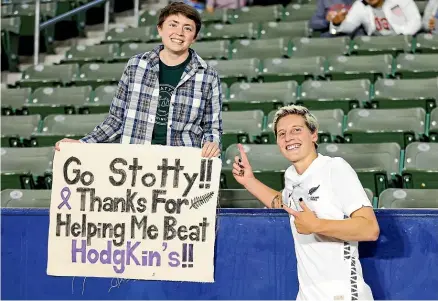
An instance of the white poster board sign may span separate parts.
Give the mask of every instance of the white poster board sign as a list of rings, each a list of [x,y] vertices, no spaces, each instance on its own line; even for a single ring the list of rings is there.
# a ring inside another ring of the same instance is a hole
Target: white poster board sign
[[[49,233],[47,274],[55,276],[76,276],[202,282],[214,282],[214,254],[216,213],[220,176],[221,162],[219,158],[210,159],[202,158],[200,148],[113,144],[92,144],[62,143],[54,158]]]

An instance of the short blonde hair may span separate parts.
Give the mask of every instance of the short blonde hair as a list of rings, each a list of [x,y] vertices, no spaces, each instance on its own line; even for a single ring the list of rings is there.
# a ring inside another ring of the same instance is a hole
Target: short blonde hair
[[[312,134],[316,132],[319,128],[319,125],[317,119],[306,107],[298,105],[289,105],[281,108],[277,111],[274,117],[273,122],[273,128],[276,139],[277,137],[277,126],[280,119],[289,115],[298,115],[303,117],[306,125]]]

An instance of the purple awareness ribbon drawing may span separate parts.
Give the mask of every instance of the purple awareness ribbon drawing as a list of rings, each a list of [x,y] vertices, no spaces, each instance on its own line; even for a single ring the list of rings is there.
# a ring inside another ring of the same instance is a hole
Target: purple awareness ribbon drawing
[[[62,203],[59,204],[58,209],[61,209],[65,204],[70,211],[71,207],[68,202],[71,195],[71,192],[69,188],[68,187],[64,187],[61,191],[61,195]],[[64,193],[67,193],[66,197],[65,195],[64,197]]]

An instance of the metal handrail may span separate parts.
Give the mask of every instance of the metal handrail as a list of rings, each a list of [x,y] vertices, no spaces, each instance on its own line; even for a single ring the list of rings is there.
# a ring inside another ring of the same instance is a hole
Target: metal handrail
[[[39,55],[39,47],[40,31],[61,21],[66,19],[71,16],[76,15],[82,12],[100,4],[105,2],[104,17],[104,32],[107,33],[109,29],[109,20],[110,0],[95,0],[76,8],[69,11],[61,15],[55,17],[47,21],[40,24],[40,4],[41,0],[35,0],[35,8],[34,49],[34,65],[38,65]],[[134,0],[134,15],[136,22],[136,26],[138,26],[139,10],[139,0]]]
[[[75,15],[83,11],[98,5],[104,2],[110,3],[109,2],[108,0],[95,0],[79,7],[73,9],[63,14],[50,19],[40,25],[40,30],[44,29],[49,26],[57,23],[60,21],[64,20],[73,15]]]

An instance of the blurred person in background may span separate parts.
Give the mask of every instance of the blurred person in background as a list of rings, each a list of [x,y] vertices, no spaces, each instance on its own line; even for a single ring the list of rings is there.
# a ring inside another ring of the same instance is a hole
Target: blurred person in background
[[[197,12],[201,12],[200,13],[204,11],[206,7],[206,1],[204,0],[184,0],[184,4],[185,3],[193,7],[199,11]]]
[[[422,19],[418,8],[413,0],[356,0],[349,11],[343,10],[331,19],[330,28],[330,33],[335,34],[340,32],[345,33],[352,33],[362,25],[367,35],[387,36],[392,35],[413,35],[422,29]]]
[[[247,4],[247,0],[206,0],[206,8],[208,12],[213,13],[215,9],[238,9],[246,6]]]
[[[438,0],[429,0],[426,6],[423,16],[423,27],[425,31],[437,34],[438,16]]]
[[[309,27],[314,31],[319,32],[321,37],[333,37],[339,35],[346,35],[341,33],[336,35],[331,34],[329,30],[330,28],[330,23],[336,15],[342,11],[346,10],[348,12],[352,5],[355,0],[318,0],[316,10],[309,22]],[[354,35],[365,35],[362,26],[355,31]]]

